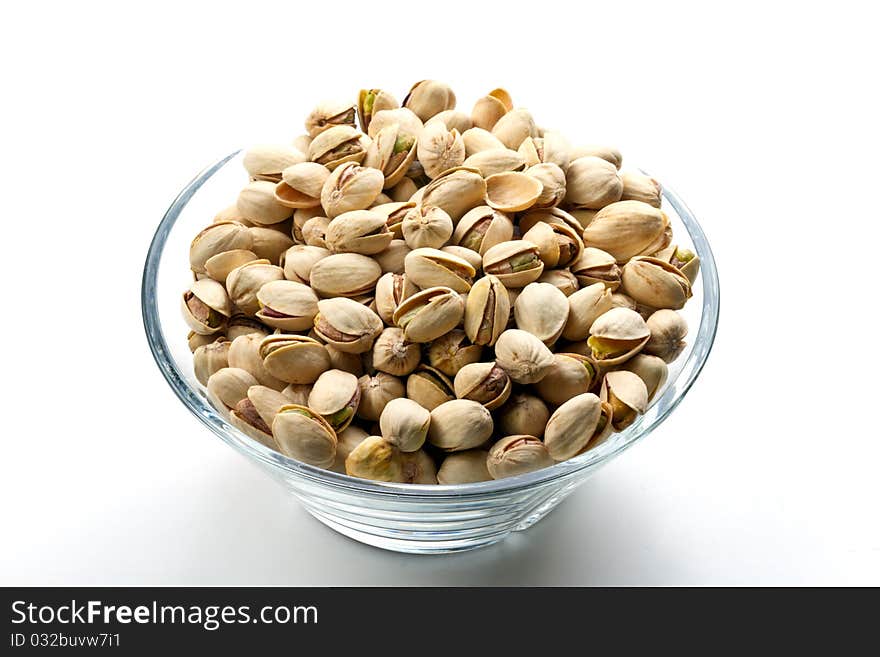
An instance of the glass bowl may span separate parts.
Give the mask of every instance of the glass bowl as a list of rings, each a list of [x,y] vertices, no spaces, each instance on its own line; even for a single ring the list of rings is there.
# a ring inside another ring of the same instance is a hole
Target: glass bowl
[[[192,280],[188,262],[189,242],[219,210],[231,204],[246,179],[239,150],[205,169],[181,191],[162,219],[148,250],[142,282],[142,312],[149,345],[159,368],[179,399],[200,421],[226,443],[261,466],[288,489],[313,516],[332,529],[361,542],[389,550],[413,553],[445,553],[484,547],[500,541],[511,532],[526,529],[539,520],[602,466],[651,433],[679,404],[702,369],[713,344],[719,313],[719,289],[715,263],[703,230],[681,199],[664,184],[663,201],[674,231],[674,241],[695,251],[701,259],[701,273],[693,288],[693,297],[682,312],[690,327],[689,346],[669,368],[668,381],[647,410],[632,426],[582,455],[536,472],[496,481],[461,485],[420,485],[374,482],[342,475],[295,461],[254,441],[229,424],[208,402],[204,388],[196,380],[186,338],[188,330],[180,314],[179,297]]]

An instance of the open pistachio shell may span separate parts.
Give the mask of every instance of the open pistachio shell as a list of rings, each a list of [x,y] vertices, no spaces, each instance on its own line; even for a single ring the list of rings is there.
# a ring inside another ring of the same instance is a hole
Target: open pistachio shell
[[[317,413],[304,406],[290,404],[282,407],[275,416],[272,426],[272,432],[282,453],[290,457],[308,464],[323,468],[331,468],[335,459],[337,440],[336,435],[331,426]]]
[[[577,291],[568,297],[569,311],[567,322],[563,330],[562,337],[570,341],[586,340],[589,335],[590,329],[596,319],[612,308],[612,293],[601,283],[594,283]]]
[[[443,122],[435,121],[426,125],[419,136],[417,150],[417,156],[427,176],[432,179],[451,168],[461,166],[465,159],[465,148],[463,140],[458,130],[454,129],[449,130]]]
[[[242,162],[251,180],[262,180],[276,182],[280,180],[284,169],[306,160],[305,155],[293,146],[279,145],[260,145],[252,146],[245,152]]]
[[[259,331],[236,336],[231,342],[227,357],[230,366],[246,370],[262,385],[278,390],[283,389],[286,382],[270,373],[264,365],[260,349],[265,335]]]
[[[305,123],[305,128],[309,136],[313,139],[323,132],[335,126],[354,126],[356,115],[356,104],[346,101],[330,100],[322,102],[314,108],[307,117]]]
[[[567,141],[560,133],[553,131],[546,131],[542,137],[528,137],[523,141],[518,150],[528,166],[544,163],[554,164],[560,168],[563,173],[568,169],[570,162],[570,146]]]
[[[442,111],[454,109],[456,104],[456,96],[448,84],[432,80],[424,80],[414,84],[403,101],[403,105],[411,110],[424,122]]]
[[[258,259],[264,259],[268,260],[273,264],[277,264],[282,254],[295,243],[293,241],[286,231],[281,230],[275,226],[271,227],[253,226],[248,229],[252,237],[252,245],[250,250],[254,252]],[[217,280],[225,280],[225,277],[216,279]]]
[[[537,208],[549,208],[560,204],[566,195],[566,174],[558,165],[551,163],[540,163],[530,167],[524,172],[542,184],[542,190],[533,206]]]
[[[545,270],[536,282],[551,284],[562,292],[567,297],[575,293],[579,288],[579,284],[576,277],[567,269],[555,269],[551,270]]]
[[[567,297],[557,288],[550,284],[534,282],[525,286],[514,304],[514,311],[517,327],[530,333],[546,344],[551,346],[559,338],[567,322],[569,311],[569,305]]]
[[[593,441],[602,441],[612,430],[612,414],[610,406],[591,393],[584,393],[573,397],[559,406],[549,419],[544,436],[544,443],[551,457],[556,461],[564,461],[581,453],[590,447]]]
[[[390,401],[385,407],[380,417],[379,422],[383,438],[403,452],[413,452],[419,450],[427,438],[431,417],[430,412],[412,400],[405,398],[399,398]]]
[[[625,363],[621,368],[636,374],[642,379],[646,386],[649,401],[651,401],[662,388],[667,379],[668,373],[668,368],[665,362],[659,357],[647,354],[640,353],[635,356]]]
[[[352,421],[356,413],[361,394],[357,377],[350,373],[334,369],[322,373],[314,383],[308,398],[308,407],[313,411],[321,415],[336,432],[344,430]]]
[[[477,345],[494,345],[497,339],[506,328],[510,314],[510,307],[509,296],[504,286],[498,277],[488,274],[476,282],[469,293],[465,308],[464,323],[464,330],[471,342]]]
[[[431,418],[428,436],[428,440],[432,445],[448,452],[462,451],[480,446],[490,438],[494,427],[491,413],[481,404],[472,400],[462,399],[454,399],[443,403],[431,410]]]
[[[402,223],[402,233],[407,245],[412,249],[425,248],[434,248],[438,249],[444,245],[453,233],[453,224],[451,219],[445,211],[438,207],[426,205],[420,205],[407,211]]]
[[[364,165],[373,168],[382,172],[384,177],[383,188],[389,189],[395,186],[403,180],[409,168],[413,163],[417,154],[418,142],[417,133],[407,133],[402,126],[396,123],[392,123],[376,133],[375,137],[367,149],[366,155],[363,161]]]
[[[544,377],[553,363],[553,354],[542,341],[527,331],[516,329],[509,329],[501,334],[495,345],[495,354],[497,363],[506,371],[513,381],[523,384],[529,384],[538,382]]]
[[[640,256],[632,258],[622,269],[621,278],[624,292],[639,304],[652,308],[677,310],[683,308],[686,302],[692,295],[690,282],[684,274],[670,263],[657,258]]]
[[[503,147],[478,151],[464,160],[463,166],[477,169],[485,179],[497,173],[522,171],[526,165],[523,156],[517,152]]]
[[[650,330],[642,317],[637,312],[624,308],[612,308],[596,319],[590,329],[590,335],[588,342],[592,350],[592,358],[601,365],[616,365],[626,361],[642,349],[650,337]]]
[[[380,266],[374,259],[364,255],[353,253],[340,253],[328,256],[315,263],[311,269],[309,281],[312,287],[320,296],[329,297],[341,296],[350,297],[357,296],[369,290],[373,289],[382,273]]]
[[[522,287],[536,280],[544,270],[544,264],[540,259],[537,245],[523,240],[511,240],[494,245],[483,254],[483,272],[494,275],[508,288],[517,288]]]
[[[271,329],[255,318],[239,312],[233,315],[229,320],[227,324],[226,335],[228,340],[233,341],[238,337],[245,335],[258,334],[261,338],[267,336]]]
[[[258,385],[258,381],[249,373],[243,369],[232,367],[227,367],[219,370],[210,376],[206,386],[209,399],[216,409],[227,416],[228,410],[235,407],[242,399],[246,398],[248,389],[252,386]]]
[[[418,138],[423,128],[423,123],[416,114],[406,107],[386,109],[374,113],[368,128],[368,134],[370,138],[375,139],[380,132],[387,127],[395,124],[399,126],[399,134],[412,137]]]
[[[281,204],[275,198],[276,183],[263,180],[249,182],[241,191],[237,200],[237,208],[243,217],[257,225],[271,225],[283,222],[292,215],[292,209]]]
[[[420,365],[406,380],[406,396],[415,401],[428,410],[432,410],[444,403],[455,399],[454,389],[451,381],[441,372],[431,367]]]
[[[600,249],[588,246],[584,248],[579,257],[569,266],[581,285],[585,287],[596,283],[600,283],[611,292],[617,291],[621,283],[621,269],[617,264],[614,256]]]
[[[330,368],[329,356],[321,343],[309,337],[296,335],[272,335],[262,339],[260,346],[260,352],[264,365],[269,373],[281,380],[289,383],[304,384],[314,383],[321,374]]]
[[[418,343],[409,341],[402,329],[395,327],[389,327],[384,329],[374,343],[372,350],[372,367],[378,370],[397,376],[404,376],[413,372],[421,360],[421,349]]]
[[[486,180],[486,202],[490,207],[505,212],[517,212],[525,210],[535,205],[542,192],[543,187],[541,181],[536,178],[525,173],[507,171],[489,176]]]
[[[277,280],[264,284],[257,293],[257,298],[261,309],[256,315],[258,319],[270,326],[288,331],[297,331],[308,330],[312,325],[314,317],[317,313],[318,298],[309,286],[287,280]]]
[[[450,288],[437,286],[429,288],[410,296],[401,302],[392,315],[395,324],[402,329],[407,340],[418,343],[426,343],[436,339],[455,328],[462,319],[464,312],[464,303],[460,295]]]
[[[471,115],[474,126],[487,130],[491,130],[502,116],[512,109],[512,103],[508,92],[502,89],[496,89],[477,100],[472,110]]]
[[[509,150],[497,137],[487,130],[479,127],[474,127],[461,134],[465,145],[466,156],[470,157],[480,152],[490,150]]]
[[[315,162],[301,162],[283,170],[281,174],[281,181],[276,184],[275,191],[275,198],[281,205],[291,208],[309,208],[321,206],[321,191],[325,182],[330,175],[330,171],[323,165]]]
[[[280,260],[280,265],[283,269],[284,276],[288,280],[305,284],[309,282],[312,268],[315,263],[331,254],[326,248],[302,244],[298,244],[291,247],[285,252]]]
[[[402,397],[407,393],[404,384],[399,378],[383,372],[378,372],[372,376],[368,374],[361,376],[358,381],[361,392],[361,401],[357,410],[358,417],[371,422],[378,421],[385,406],[392,399]]]
[[[668,217],[660,210],[640,201],[620,201],[603,207],[584,230],[583,239],[585,246],[591,246],[608,252],[621,264],[635,256],[652,254],[668,246],[671,238],[668,232],[669,224]]]
[[[440,250],[444,252],[460,258],[468,262],[473,267],[475,271],[479,273],[482,268],[482,258],[479,253],[468,248],[456,245],[447,245],[440,248]]]
[[[371,206],[382,190],[385,178],[381,170],[367,166],[361,166],[355,162],[348,162],[340,165],[327,177],[322,187],[320,195],[321,203],[327,217],[331,219],[345,213],[356,210],[364,210]]]
[[[361,127],[364,132],[368,132],[370,123],[374,114],[382,110],[399,108],[400,104],[392,94],[382,89],[362,89],[359,93],[357,109]]]
[[[427,354],[430,365],[450,377],[454,377],[461,368],[472,363],[478,362],[483,350],[482,345],[471,343],[463,330],[456,329],[447,333],[430,343]],[[469,302],[474,290],[468,296]]]
[[[458,223],[452,235],[452,243],[476,251],[482,256],[493,246],[513,239],[514,231],[514,224],[509,216],[486,205],[482,205],[468,211]]]
[[[367,307],[355,300],[343,297],[338,297],[318,301],[318,312],[314,320],[315,331],[320,338],[340,350],[350,353],[363,353],[371,349],[374,339],[382,332],[383,324],[378,315]]]
[[[494,444],[490,450],[487,459],[487,468],[494,480],[523,474],[548,467],[554,463],[545,445],[537,437],[526,435],[514,435],[503,438]]]
[[[478,170],[465,167],[455,167],[444,172],[435,178],[424,189],[421,199],[422,205],[431,205],[439,207],[446,211],[455,223],[469,210],[479,205],[483,204],[486,193],[486,182]]]
[[[547,223],[539,220],[523,236],[524,240],[535,244],[538,248],[539,256],[547,268],[566,267],[577,261],[583,251],[583,244],[578,233],[565,223]]]
[[[467,113],[453,109],[449,109],[441,112],[435,115],[425,123],[425,128],[431,123],[441,122],[449,130],[457,130],[460,134],[473,127],[473,123],[471,118]]]
[[[616,169],[620,169],[622,162],[622,156],[619,150],[611,147],[600,145],[584,145],[571,148],[569,153],[571,161],[588,156],[598,157],[614,165]]]
[[[267,260],[254,260],[241,265],[230,272],[226,280],[226,289],[232,302],[240,310],[250,315],[254,315],[259,311],[260,307],[257,297],[257,293],[264,284],[274,280],[284,280],[284,272],[280,267],[273,265]]]
[[[600,396],[602,400],[610,404],[613,413],[612,422],[614,430],[621,431],[631,425],[640,414],[644,413],[647,407],[648,399],[647,388],[641,378],[634,373],[626,370],[607,372],[603,380]]]
[[[309,146],[308,160],[324,165],[331,170],[346,162],[360,162],[364,159],[369,141],[366,136],[351,125],[336,125],[323,131],[312,140]]]
[[[229,366],[228,361],[228,356],[229,348],[231,343],[225,338],[219,338],[217,341],[199,346],[195,350],[193,354],[193,361],[194,373],[197,379],[201,384],[206,386],[209,378],[217,371]]]
[[[191,242],[189,255],[191,268],[195,273],[206,273],[206,262],[214,256],[230,251],[251,249],[252,243],[252,238],[246,225],[232,221],[225,221],[219,223],[215,223],[199,232]]]
[[[437,472],[437,480],[439,484],[449,485],[484,482],[493,480],[486,465],[488,455],[488,451],[480,449],[475,449],[447,454]]]
[[[399,274],[390,272],[382,275],[376,284],[375,293],[376,311],[385,324],[390,325],[394,324],[393,313],[401,302],[419,291],[418,287],[408,280],[405,274]]]
[[[469,291],[476,271],[467,261],[453,255],[431,248],[418,248],[410,252],[405,259],[405,271],[408,279],[421,288],[426,288],[440,286],[451,288],[457,292],[464,293]]]
[[[598,157],[588,156],[576,159],[571,162],[566,173],[566,202],[577,207],[592,209],[599,209],[620,200],[622,192],[622,182],[615,167],[608,162]]]
[[[660,208],[662,199],[662,190],[660,184],[651,177],[639,172],[625,172],[621,174],[622,186],[622,191],[621,200],[635,200],[644,202],[655,207]]]
[[[333,252],[355,253],[363,255],[372,255],[384,251],[392,241],[393,235],[386,225],[386,219],[382,214],[367,210],[357,210],[346,212],[335,217],[327,227],[324,240],[328,248]]]
[[[494,362],[483,362],[463,366],[455,376],[454,385],[456,396],[460,399],[468,399],[478,402],[491,411],[505,403],[510,395],[512,386],[510,378],[505,371]]]
[[[351,476],[377,481],[402,482],[403,478],[403,465],[399,450],[380,436],[369,436],[358,444],[351,452],[345,462],[346,473]]]
[[[492,128],[492,133],[508,148],[516,151],[527,137],[538,137],[538,131],[532,116],[526,109],[516,109],[503,114]]]
[[[585,356],[573,353],[555,353],[553,363],[542,380],[535,384],[534,389],[544,401],[553,406],[559,406],[573,397],[590,391],[598,382],[598,368]]]
[[[217,333],[223,329],[226,320],[232,313],[232,304],[223,285],[212,279],[207,278],[195,281],[183,295],[181,302],[182,312],[184,319],[191,330],[202,335],[209,335]]]

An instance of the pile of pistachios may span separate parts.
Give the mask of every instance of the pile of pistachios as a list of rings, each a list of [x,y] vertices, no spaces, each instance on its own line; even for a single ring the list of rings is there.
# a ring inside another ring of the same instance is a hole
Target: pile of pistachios
[[[632,424],[664,386],[668,364],[684,350],[687,322],[676,312],[691,298],[700,258],[675,244],[667,215],[661,210],[661,185],[639,171],[620,172],[622,154],[610,147],[572,144],[558,132],[540,127],[527,109],[515,108],[509,92],[499,88],[478,99],[469,113],[456,109],[456,95],[448,85],[427,79],[415,84],[400,103],[388,90],[362,89],[356,102],[321,102],[305,119],[306,133],[286,144],[253,146],[242,158],[249,179],[235,201],[191,241],[190,260],[194,281],[181,299],[197,376],[213,405],[239,430],[266,446],[301,462],[366,479],[421,484],[463,484],[520,475],[578,456]]]

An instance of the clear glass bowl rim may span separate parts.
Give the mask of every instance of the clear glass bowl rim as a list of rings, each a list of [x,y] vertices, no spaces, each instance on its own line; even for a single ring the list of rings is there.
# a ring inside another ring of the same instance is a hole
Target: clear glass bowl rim
[[[685,226],[700,258],[704,300],[700,324],[691,353],[683,365],[675,389],[668,383],[663,395],[651,404],[662,406],[662,411],[649,423],[620,442],[609,441],[579,456],[538,471],[500,480],[470,484],[442,485],[422,485],[372,481],[354,478],[293,460],[256,442],[229,425],[211,405],[191,387],[173,359],[163,332],[156,302],[157,278],[162,254],[168,237],[184,207],[206,181],[241,151],[237,150],[206,168],[193,178],[176,197],[164,215],[151,241],[144,266],[141,295],[142,316],[149,345],[156,363],[176,395],[200,421],[225,442],[265,465],[283,470],[286,475],[302,478],[314,483],[370,495],[389,496],[413,500],[444,498],[494,497],[567,479],[613,458],[652,432],[680,403],[703,368],[713,345],[719,317],[720,299],[717,269],[709,243],[701,226],[681,198],[667,184],[663,185],[663,197],[674,209]]]

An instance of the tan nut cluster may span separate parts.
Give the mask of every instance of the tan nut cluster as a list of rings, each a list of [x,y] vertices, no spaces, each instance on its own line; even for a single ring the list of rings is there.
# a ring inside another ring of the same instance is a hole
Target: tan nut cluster
[[[503,89],[492,89],[464,111],[449,84],[424,79],[399,96],[380,88],[362,89],[354,100],[320,102],[304,119],[304,133],[288,144],[254,146],[242,157],[246,175],[241,193],[190,243],[191,280],[180,300],[196,375],[214,406],[239,431],[268,448],[309,465],[371,480],[415,484],[467,484],[523,474],[578,456],[633,425],[663,390],[669,366],[684,350],[687,325],[679,312],[695,292],[701,259],[674,241],[660,183],[639,171],[620,171],[622,156],[615,148],[572,144],[558,131],[544,128]]]

